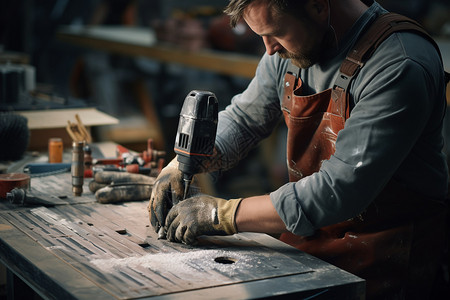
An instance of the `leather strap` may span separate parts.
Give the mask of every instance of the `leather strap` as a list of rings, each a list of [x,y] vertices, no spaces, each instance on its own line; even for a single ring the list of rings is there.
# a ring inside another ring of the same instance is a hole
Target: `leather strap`
[[[334,84],[334,88],[339,88],[343,91],[348,92],[348,88],[352,79],[353,79],[383,41],[394,32],[403,31],[409,31],[418,33],[429,40],[434,46],[441,57],[438,45],[418,22],[401,15],[393,13],[387,13],[380,16],[373,22],[365,33],[360,37],[351,51],[347,55],[340,68],[340,73]]]

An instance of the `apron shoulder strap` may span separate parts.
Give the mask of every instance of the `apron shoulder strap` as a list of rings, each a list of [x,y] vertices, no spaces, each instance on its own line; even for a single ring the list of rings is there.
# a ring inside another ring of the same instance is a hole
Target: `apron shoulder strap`
[[[298,77],[300,72],[300,68],[294,65],[291,60],[289,60],[287,69],[287,73],[293,74],[296,77]]]
[[[435,47],[440,55],[439,48],[436,43],[420,24],[411,19],[401,15],[393,13],[386,13],[377,18],[363,35],[359,38],[354,47],[347,55],[340,68],[340,73],[335,82],[333,89],[341,90],[341,92],[348,92],[348,88],[352,79],[356,76],[358,72],[364,65],[383,41],[394,32],[403,31],[410,31],[418,33],[428,39]]]

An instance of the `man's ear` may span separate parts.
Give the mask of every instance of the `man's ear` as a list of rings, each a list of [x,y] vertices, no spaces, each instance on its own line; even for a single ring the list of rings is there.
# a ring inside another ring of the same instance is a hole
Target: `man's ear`
[[[308,0],[307,5],[306,3],[306,8],[310,16],[314,19],[324,21],[322,20],[327,20],[329,16],[329,8],[330,10],[329,4],[329,0]]]

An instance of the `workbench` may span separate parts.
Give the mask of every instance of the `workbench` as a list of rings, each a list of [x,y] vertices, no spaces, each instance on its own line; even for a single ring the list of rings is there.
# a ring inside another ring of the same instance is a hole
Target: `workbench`
[[[158,239],[148,220],[147,201],[128,202],[117,204],[99,204],[88,189],[86,179],[82,197],[71,196],[71,173],[62,174],[31,178],[31,191],[43,191],[59,199],[58,204],[53,206],[14,206],[2,199],[0,203],[0,260],[8,269],[8,295],[10,299],[29,299],[26,293],[30,288],[44,299],[248,299],[293,296],[297,298],[332,299],[365,299],[365,281],[353,275],[283,243],[269,235],[253,233],[242,233],[231,236],[200,237],[198,246],[190,246]]]

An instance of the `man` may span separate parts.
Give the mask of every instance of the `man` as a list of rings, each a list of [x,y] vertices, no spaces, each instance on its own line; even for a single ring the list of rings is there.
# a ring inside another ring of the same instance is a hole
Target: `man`
[[[241,159],[260,141],[269,135],[283,115],[288,128],[287,147],[288,170],[291,181],[268,195],[226,200],[201,194],[175,204],[183,196],[182,179],[175,159],[162,171],[155,184],[149,206],[151,223],[157,231],[164,225],[168,240],[193,244],[199,235],[230,234],[247,231],[271,233],[282,233],[281,240],[367,279],[367,298],[427,296],[439,259],[441,243],[443,239],[445,202],[447,192],[448,172],[445,158],[441,151],[443,146],[442,125],[445,108],[445,77],[438,51],[428,39],[415,32],[399,32],[389,35],[350,81],[338,72],[346,56],[354,53],[353,48],[376,19],[387,12],[375,2],[369,7],[359,0],[231,0],[225,12],[230,15],[233,25],[242,17],[252,30],[262,37],[266,51],[259,64],[255,77],[244,92],[234,97],[231,104],[220,113],[214,158],[202,170],[206,172],[229,169]],[[166,218],[171,202],[163,196],[171,190],[178,196]],[[343,86],[349,97],[338,95]]]

